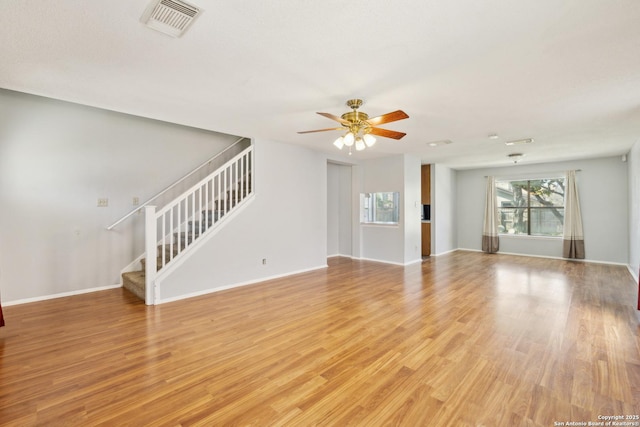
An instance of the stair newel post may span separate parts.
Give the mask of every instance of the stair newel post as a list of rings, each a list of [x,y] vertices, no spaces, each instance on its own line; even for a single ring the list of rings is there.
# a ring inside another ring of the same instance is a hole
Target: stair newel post
[[[155,282],[157,271],[157,231],[156,208],[155,206],[145,206],[145,250],[146,254],[145,273],[145,305],[155,305]]]

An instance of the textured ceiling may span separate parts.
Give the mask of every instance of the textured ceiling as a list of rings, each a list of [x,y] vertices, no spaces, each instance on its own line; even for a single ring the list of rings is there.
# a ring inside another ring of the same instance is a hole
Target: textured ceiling
[[[373,148],[353,154],[360,159],[399,153],[418,155],[424,163],[442,163],[456,169],[508,165],[507,153],[524,152],[522,164],[625,154],[640,136],[640,6],[639,0],[538,0],[362,1],[239,0],[235,1],[190,0],[205,11],[182,38],[172,38],[145,27],[139,19],[150,2],[138,0],[113,0],[109,2],[20,0],[3,2],[0,17],[0,87],[226,133],[293,143],[336,154],[332,141],[339,135],[338,131],[301,135],[297,131],[333,127],[334,122],[314,113],[319,111],[339,115],[347,111],[346,99],[364,98],[363,110],[372,117],[402,108],[411,118],[381,126],[408,133],[401,141],[380,138]],[[534,137],[535,143],[517,147],[506,147],[504,141]],[[429,141],[452,140],[452,144],[430,148]],[[493,140],[487,137],[494,132],[501,137]]]

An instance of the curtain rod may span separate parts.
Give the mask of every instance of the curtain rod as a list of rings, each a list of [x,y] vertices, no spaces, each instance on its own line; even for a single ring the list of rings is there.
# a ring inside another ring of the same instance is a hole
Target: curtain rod
[[[517,173],[505,175],[491,175],[495,178],[504,178],[516,176],[524,177],[531,176],[555,175],[561,174],[564,174],[568,171],[566,170],[564,171],[559,171],[539,172],[535,172],[520,174]],[[583,170],[579,169],[572,169],[576,172],[580,172]],[[488,175],[484,175],[485,178],[489,177]]]

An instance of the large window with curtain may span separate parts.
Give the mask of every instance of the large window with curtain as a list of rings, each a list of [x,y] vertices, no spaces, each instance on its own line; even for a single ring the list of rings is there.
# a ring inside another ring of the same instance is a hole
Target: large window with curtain
[[[558,237],[563,236],[564,211],[565,177],[553,177],[551,178],[508,180],[496,179],[496,188],[498,207],[498,234]]]

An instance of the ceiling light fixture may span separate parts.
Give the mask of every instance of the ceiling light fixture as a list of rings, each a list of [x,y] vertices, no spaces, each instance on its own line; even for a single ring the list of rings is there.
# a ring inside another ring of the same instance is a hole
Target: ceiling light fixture
[[[493,133],[494,134],[489,134],[488,137],[489,139],[494,140],[499,139],[499,136],[497,134]]]
[[[510,146],[522,144],[528,144],[533,142],[534,140],[531,138],[526,138],[528,139],[524,139],[509,141],[505,142],[505,145]]]
[[[507,156],[510,159],[516,164],[521,160],[524,155],[523,153],[512,153]]]
[[[333,145],[341,150],[345,146],[349,148],[349,155],[352,155],[352,146],[359,152],[373,146],[376,142],[375,135],[398,140],[405,136],[405,133],[376,127],[379,125],[405,119],[410,117],[400,109],[383,115],[371,118],[365,113],[357,110],[364,102],[360,99],[350,99],[345,104],[353,110],[343,114],[339,117],[329,113],[318,112],[318,114],[341,123],[341,127],[298,132],[300,134],[339,130],[346,131],[346,133],[334,141]]]
[[[429,146],[434,147],[451,144],[453,142],[450,140],[438,140],[440,141],[436,141],[430,142],[428,144]]]

